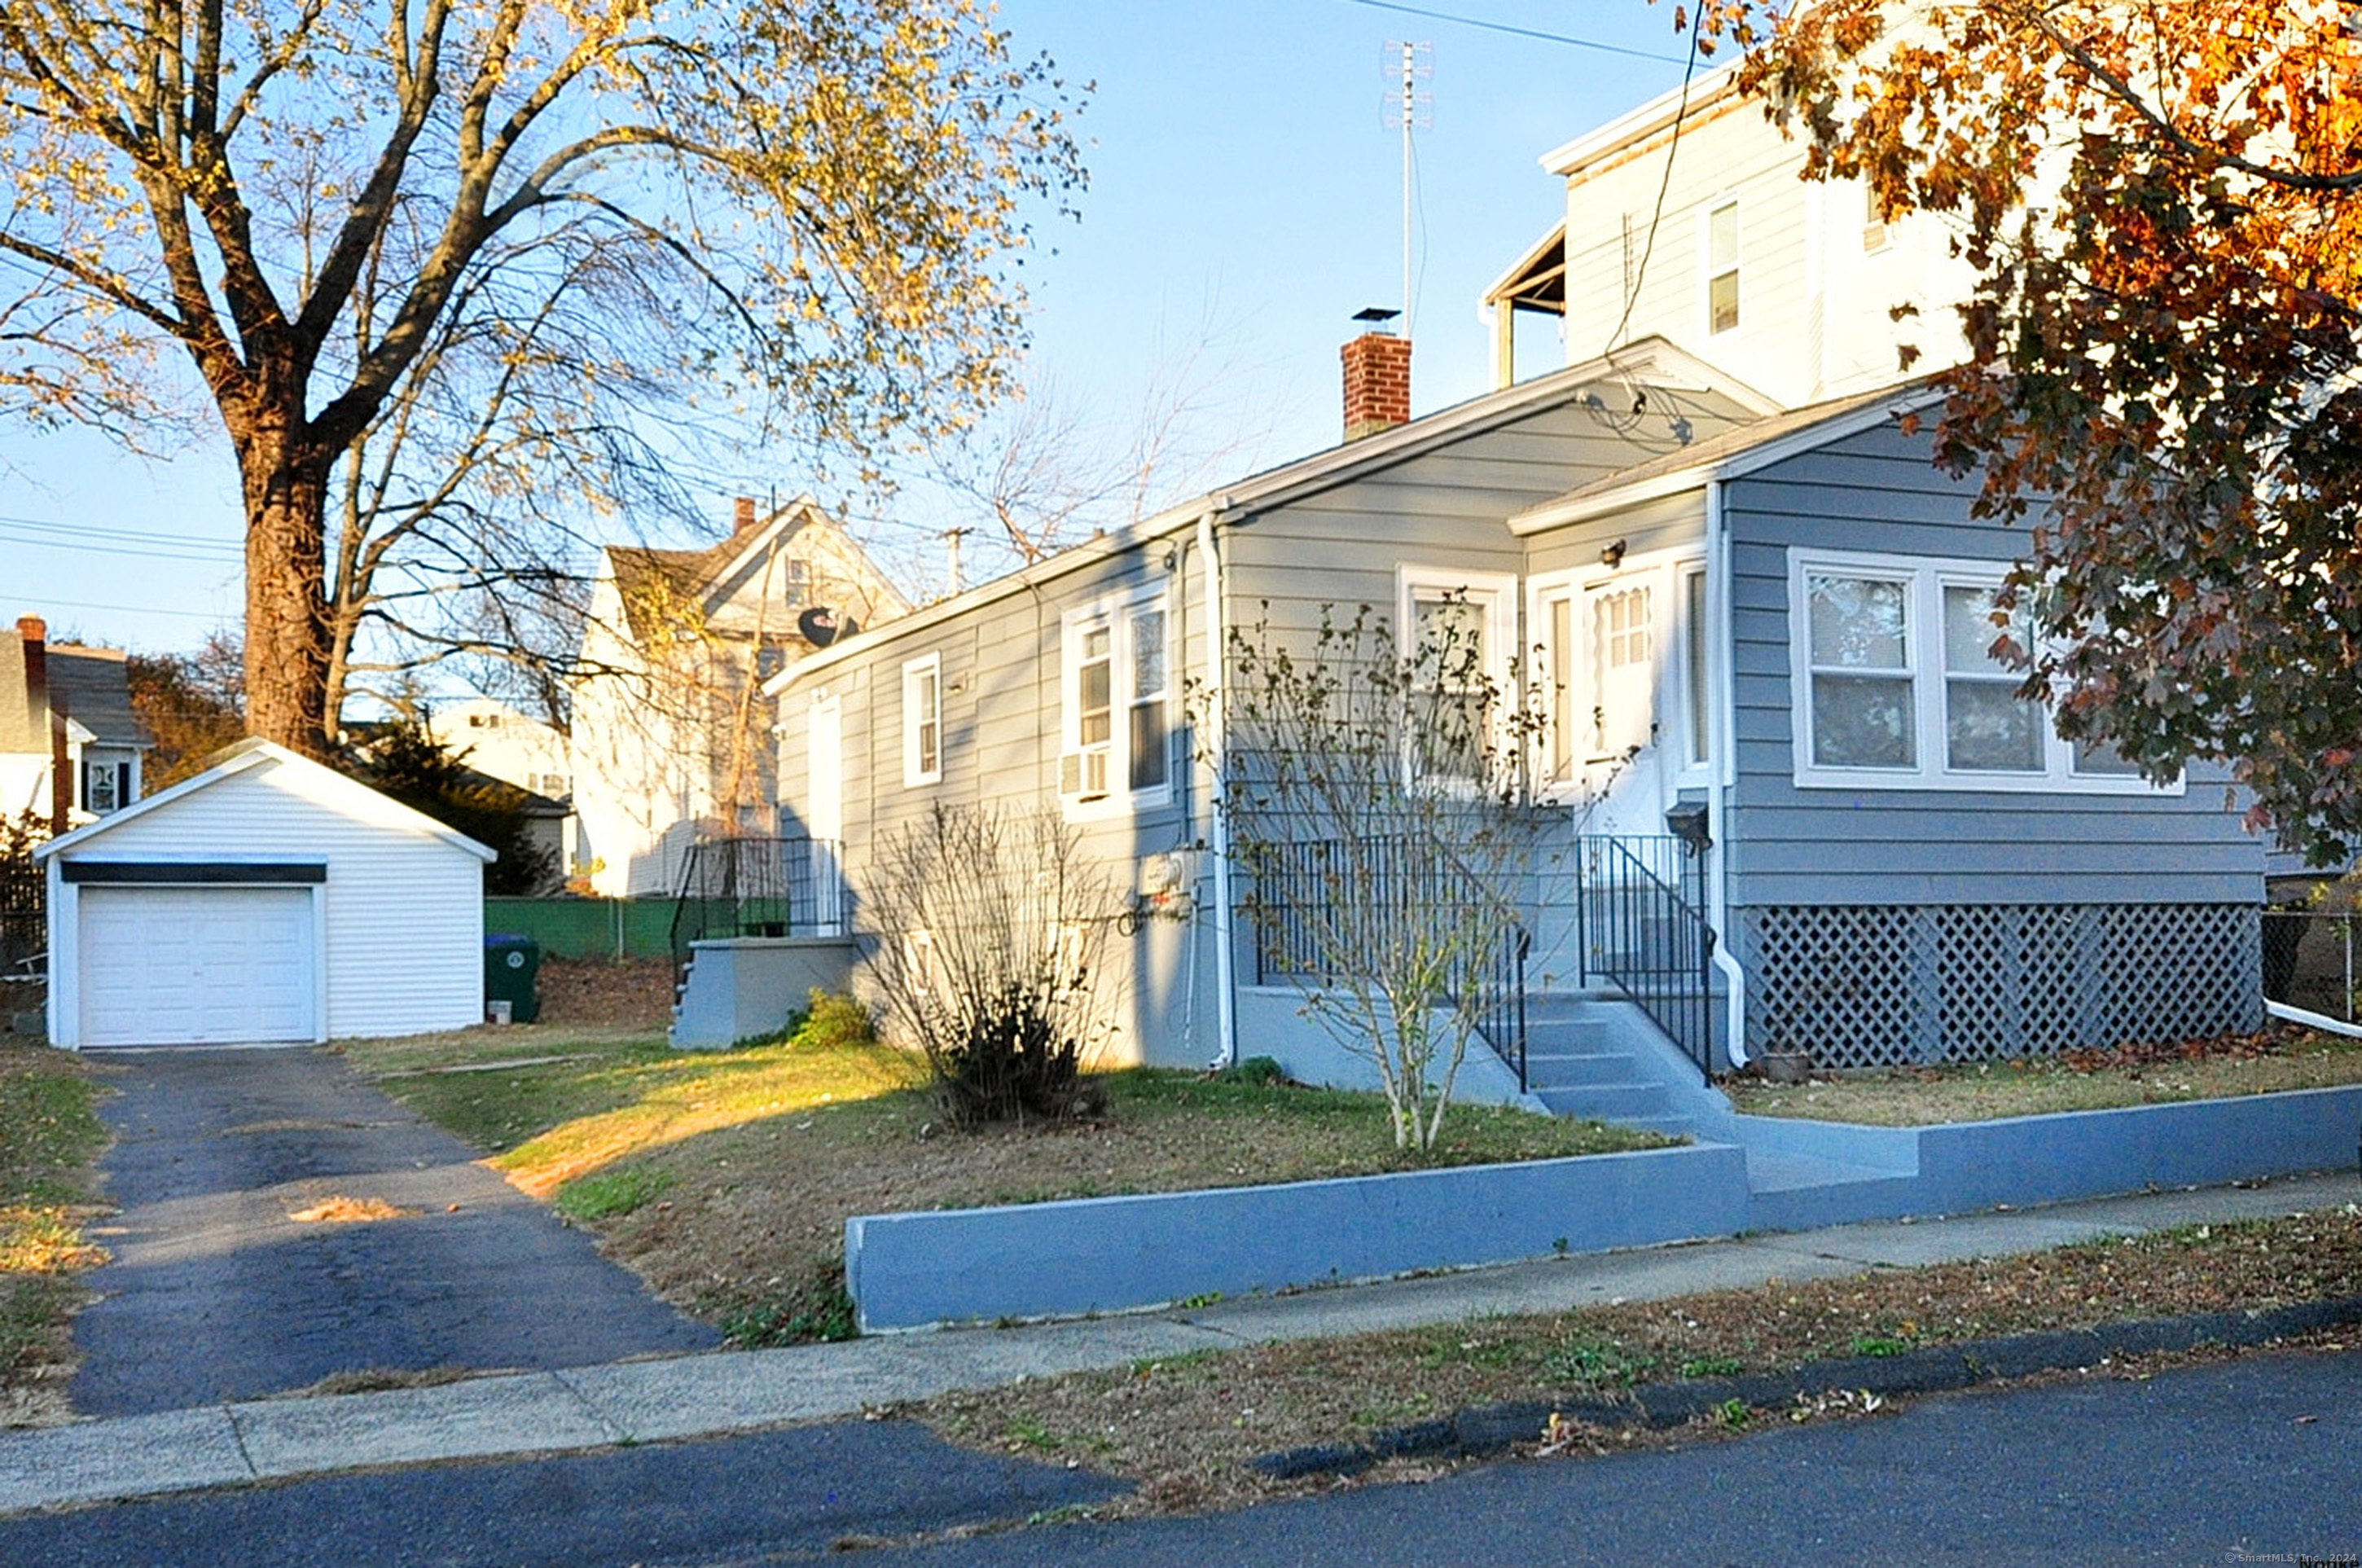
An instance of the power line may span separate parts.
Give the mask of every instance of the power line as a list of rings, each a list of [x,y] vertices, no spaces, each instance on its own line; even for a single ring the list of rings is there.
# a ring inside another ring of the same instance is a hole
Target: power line
[[[1349,0],[1349,4],[1451,23],[1475,28],[1590,50],[1609,54],[1671,64],[1683,63],[1678,58],[1590,39],[1385,0]]]
[[[240,615],[226,615],[215,613],[168,609],[152,606],[136,606],[62,599],[46,595],[28,596],[23,602],[37,608],[61,607],[76,609],[106,611],[142,615],[157,615],[205,620],[219,624],[238,619]]]

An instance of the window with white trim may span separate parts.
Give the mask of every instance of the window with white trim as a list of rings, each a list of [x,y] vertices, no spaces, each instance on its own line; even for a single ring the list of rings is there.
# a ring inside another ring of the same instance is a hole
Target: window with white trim
[[[1067,615],[1064,623],[1060,795],[1070,806],[1152,806],[1171,799],[1172,703],[1167,615],[1164,592],[1160,591],[1126,601],[1109,601]]]
[[[1477,783],[1495,742],[1493,701],[1513,691],[1509,661],[1514,640],[1515,577],[1407,565],[1398,569],[1398,652],[1412,665],[1414,712],[1421,716],[1420,733],[1404,737],[1410,768],[1417,778],[1457,784]]]
[[[1686,712],[1684,767],[1706,767],[1711,758],[1709,638],[1707,624],[1706,578],[1705,562],[1694,562],[1677,568],[1680,597],[1683,700]]]
[[[943,777],[942,737],[942,676],[940,653],[904,662],[902,670],[903,771],[905,788],[940,783]]]
[[[1994,657],[1992,649],[2005,634],[2023,647],[2028,640],[2024,622],[2003,619],[1995,601],[2006,569],[1992,562],[1792,551],[1790,594],[1796,783],[1802,787],[2149,792],[2153,788],[2104,745],[2062,740],[2044,706],[2017,697],[2022,673]]]
[[[1711,336],[1736,329],[1740,323],[1738,204],[1735,196],[1710,206],[1705,218],[1704,278],[1707,333]]]

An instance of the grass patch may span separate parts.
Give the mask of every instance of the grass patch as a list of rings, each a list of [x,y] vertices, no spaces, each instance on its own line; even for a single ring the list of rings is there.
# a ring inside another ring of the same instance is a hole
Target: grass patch
[[[1732,1077],[1721,1085],[1740,1112],[1886,1126],[1917,1126],[2057,1112],[2092,1110],[2362,1084],[2362,1040],[2278,1025],[2257,1035],[1981,1064],[1821,1074],[1799,1085],[1776,1085],[1749,1077]]]
[[[941,1397],[901,1408],[953,1441],[994,1450],[1092,1451],[1091,1464],[1138,1484],[1135,1496],[1102,1507],[1102,1513],[1166,1512],[1244,1505],[1333,1483],[1265,1481],[1244,1467],[1252,1457],[1300,1445],[1365,1440],[1380,1430],[1488,1402],[1600,1396],[1654,1380],[1784,1371],[1816,1361],[2150,1317],[2362,1296],[2362,1209],[2178,1229],[2011,1258],[1957,1263],[1534,1316],[1486,1318],[1423,1329],[1181,1357]],[[1787,1412],[1727,1406],[1672,1433],[1553,1430],[1550,1451],[1594,1452],[1726,1435],[1787,1420],[1865,1415],[1882,1401],[1832,1397]]]
[[[77,1276],[105,1260],[105,1253],[84,1236],[82,1226],[101,1210],[89,1204],[89,1169],[108,1139],[94,1107],[100,1089],[83,1065],[61,1053],[36,1047],[0,1047],[0,1425],[37,1424],[66,1419],[63,1384],[72,1366],[68,1320],[86,1295]]]
[[[849,1021],[818,1007],[794,1039],[722,1053],[676,1053],[657,1038],[613,1036],[597,1029],[481,1029],[442,1037],[348,1043],[347,1057],[387,1091],[484,1149],[512,1182],[600,1231],[609,1253],[640,1272],[659,1293],[750,1346],[841,1337],[852,1325],[842,1281],[843,1221],[855,1214],[1311,1179],[1409,1168],[1614,1152],[1664,1144],[1653,1135],[1492,1108],[1454,1107],[1430,1161],[1395,1152],[1378,1097],[1295,1088],[1253,1072],[1219,1078],[1186,1071],[1132,1070],[1098,1076],[1107,1110],[1092,1119],[962,1132],[944,1128],[913,1057],[845,1036]],[[448,1071],[488,1061],[516,1064],[497,1073]]]

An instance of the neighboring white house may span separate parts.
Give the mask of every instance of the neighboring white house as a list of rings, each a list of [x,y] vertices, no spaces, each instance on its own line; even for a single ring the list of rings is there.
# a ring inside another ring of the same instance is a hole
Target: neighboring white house
[[[29,812],[54,823],[61,813],[67,825],[91,821],[128,805],[142,794],[142,763],[151,741],[129,704],[125,654],[120,650],[49,644],[44,621],[28,615],[18,619],[16,637],[0,637],[0,817]]]
[[[905,613],[910,605],[840,525],[806,496],[762,520],[752,499],[739,499],[732,536],[705,550],[619,547],[604,549],[593,591],[573,696],[568,765],[577,827],[572,872],[602,896],[633,896],[672,891],[689,846],[702,834],[767,835],[777,831],[773,701],[759,690],[761,681],[832,639],[827,626],[869,626]]]
[[[204,772],[39,847],[35,857],[46,868],[50,961],[49,1038],[60,1046],[317,1042],[341,1037],[414,1033],[471,1025],[483,1018],[482,872],[495,852],[341,774],[270,743],[252,738],[228,749]]]
[[[425,721],[428,736],[475,771],[553,801],[563,801],[571,793],[568,736],[551,724],[527,715],[495,698],[480,696],[433,707]]]
[[[1734,61],[1543,155],[1542,167],[1565,183],[1565,216],[1500,277],[1483,298],[1494,322],[1496,384],[1514,380],[1513,332],[1518,315],[1556,315],[1563,344],[1559,362],[1577,365],[1626,343],[1661,335],[1784,405],[1795,406],[1884,386],[1902,379],[1901,346],[1918,350],[1911,374],[1958,362],[1965,348],[1952,307],[1970,294],[1974,271],[1954,254],[1945,220],[1919,213],[1883,222],[1860,182],[1802,181],[1806,147],[1767,118],[1761,101],[1738,93]]]

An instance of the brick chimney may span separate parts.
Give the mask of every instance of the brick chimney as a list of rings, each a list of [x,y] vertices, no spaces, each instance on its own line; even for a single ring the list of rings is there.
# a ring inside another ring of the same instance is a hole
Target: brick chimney
[[[72,776],[64,708],[52,701],[47,684],[46,624],[40,617],[28,615],[18,618],[17,631],[21,640],[28,715],[35,723],[48,726],[51,753],[50,829],[52,836],[61,836],[70,828],[69,811],[73,800]]]
[[[756,525],[756,503],[755,498],[748,496],[738,496],[734,503],[734,534],[744,534]]]
[[[1349,443],[1407,422],[1410,417],[1410,366],[1412,345],[1407,337],[1373,330],[1351,341],[1342,347],[1344,439]]]

